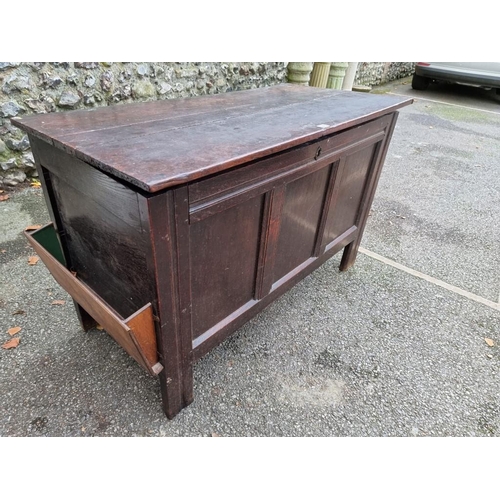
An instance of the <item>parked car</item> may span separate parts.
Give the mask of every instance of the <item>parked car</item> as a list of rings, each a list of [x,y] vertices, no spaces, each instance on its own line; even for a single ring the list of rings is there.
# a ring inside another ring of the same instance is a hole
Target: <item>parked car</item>
[[[500,62],[417,62],[412,81],[412,88],[416,90],[426,90],[431,82],[443,82],[460,84],[485,88],[490,89],[495,87],[497,94],[500,94]]]

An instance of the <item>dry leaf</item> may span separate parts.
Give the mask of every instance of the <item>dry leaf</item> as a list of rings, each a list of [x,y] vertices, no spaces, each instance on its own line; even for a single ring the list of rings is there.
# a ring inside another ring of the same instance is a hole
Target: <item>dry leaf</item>
[[[76,277],[77,276],[77,272],[75,271],[70,271],[73,276]]]
[[[12,336],[15,335],[20,332],[22,328],[20,327],[13,327],[8,330],[7,333]]]
[[[221,437],[220,435],[215,432],[212,432],[211,435],[213,437]]]
[[[28,260],[28,264],[31,265],[36,265],[39,260],[39,257],[37,256],[31,256]]]
[[[491,347],[495,345],[495,343],[492,339],[488,338],[486,338],[484,339],[487,344],[487,345]]]
[[[26,231],[36,230],[41,228],[43,226],[40,224],[36,224],[38,225],[31,225],[25,228]]]
[[[0,194],[4,193],[4,190],[0,190]]]
[[[20,341],[20,338],[13,338],[2,345],[2,348],[5,349],[10,349],[15,348],[19,345]]]
[[[96,329],[99,330],[104,330],[104,328],[100,325],[96,325]]]
[[[0,195],[0,202],[5,201],[9,199],[9,195]]]
[[[6,249],[2,249],[1,251],[0,249],[0,253],[4,254],[8,251]]]
[[[64,300],[53,300],[51,304],[52,305],[64,305],[66,301]]]
[[[33,181],[35,182],[31,182],[30,184],[32,187],[36,187],[37,188],[41,187],[41,183],[38,181]]]
[[[17,310],[12,314],[15,315],[20,315],[25,314],[25,311],[20,309],[18,310]]]

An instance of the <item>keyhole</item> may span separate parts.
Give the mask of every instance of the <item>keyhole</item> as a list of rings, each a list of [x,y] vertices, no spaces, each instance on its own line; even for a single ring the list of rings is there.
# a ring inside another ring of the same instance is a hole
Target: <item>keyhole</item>
[[[317,160],[320,155],[322,150],[321,151],[321,147],[318,147],[318,148],[314,157],[315,160]]]

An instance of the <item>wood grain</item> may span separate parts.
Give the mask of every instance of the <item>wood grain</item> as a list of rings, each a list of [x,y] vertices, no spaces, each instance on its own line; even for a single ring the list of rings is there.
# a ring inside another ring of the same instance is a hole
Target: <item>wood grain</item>
[[[158,371],[158,356],[152,353],[156,353],[156,341],[154,335],[154,328],[152,324],[151,305],[148,304],[135,313],[129,320],[138,334],[136,337],[134,330],[107,304],[91,289],[83,283],[53,257],[33,236],[36,232],[25,231],[25,235],[32,246],[58,283],[69,293],[74,300],[84,308],[95,320],[99,322],[115,341],[121,345],[126,351],[131,356],[142,366],[152,374],[156,375]]]
[[[284,84],[268,88],[235,92],[218,96],[205,96],[182,101],[176,100],[148,103],[140,105],[124,105],[98,109],[18,118],[11,120],[15,125],[92,165],[149,192],[155,192],[171,186],[191,181],[340,131],[386,114],[412,102],[410,98],[339,91]]]
[[[97,319],[149,373],[159,373],[163,409],[169,419],[193,401],[193,363],[338,251],[344,250],[341,270],[354,263],[399,108],[411,103],[412,99],[283,85],[273,87],[191,99],[155,102],[14,119],[15,124],[28,131],[50,209],[68,266],[78,271],[78,279],[53,258],[44,256],[50,271],[76,299],[84,324]]]
[[[131,331],[139,349],[141,349],[143,356],[147,362],[148,366],[155,372],[159,368],[158,363],[158,359],[157,345],[155,333],[153,314],[151,304],[147,304],[142,308],[128,318],[123,321]]]

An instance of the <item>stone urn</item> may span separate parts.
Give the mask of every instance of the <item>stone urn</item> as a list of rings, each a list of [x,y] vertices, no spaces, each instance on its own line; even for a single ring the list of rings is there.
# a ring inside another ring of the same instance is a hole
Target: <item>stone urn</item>
[[[342,86],[345,74],[348,67],[348,62],[331,62],[328,80],[327,84],[327,88],[334,89],[342,89]]]
[[[313,69],[313,62],[289,62],[287,66],[287,78],[289,83],[297,84],[305,86],[309,85],[310,76]]]

